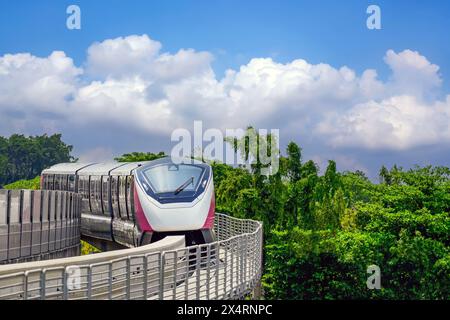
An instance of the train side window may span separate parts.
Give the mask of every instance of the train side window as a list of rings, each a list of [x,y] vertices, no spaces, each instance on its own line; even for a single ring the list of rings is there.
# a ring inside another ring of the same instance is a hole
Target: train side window
[[[61,177],[61,190],[66,191],[68,190],[69,186],[68,181],[69,175],[65,174],[62,174]]]
[[[82,196],[82,211],[85,212],[91,211],[90,205],[89,188],[89,176],[79,176],[79,192]]]
[[[54,188],[54,175],[50,174],[47,177],[47,189],[49,190],[53,190]]]
[[[91,212],[97,212],[95,204],[95,180],[90,175],[89,180],[89,196],[91,208]]]
[[[128,216],[126,202],[126,197],[127,187],[126,176],[120,176],[118,177],[119,181],[119,200],[120,214],[122,219],[128,219]]]
[[[61,174],[59,176],[59,189],[57,190],[64,190],[64,178],[65,176]]]
[[[58,174],[54,176],[54,190],[60,190],[60,175]]]
[[[103,212],[104,214],[109,216],[110,215],[109,204],[109,193],[110,177],[108,176],[102,176],[101,179],[102,179],[101,184],[102,182],[102,200],[101,198]]]
[[[41,176],[41,183],[40,187],[42,190],[46,189],[46,176],[47,175],[43,174]]]
[[[82,196],[82,198],[85,198],[86,191],[85,190],[85,177],[81,176],[79,178],[78,185],[79,189],[78,191]]]
[[[111,183],[110,181],[111,202],[112,213],[111,215],[116,218],[121,216],[120,215],[119,199],[118,186],[119,186],[118,181],[119,176],[111,176],[110,179]]]
[[[101,176],[90,176],[90,194],[91,208],[93,213],[102,214],[101,193]]]
[[[55,175],[55,190],[64,190],[62,189],[63,187],[62,183],[63,181],[63,175]],[[58,185],[56,188],[56,183],[58,183]]]
[[[75,191],[75,175],[68,175],[68,186],[67,190],[72,192]]]
[[[103,214],[102,197],[102,180],[101,176],[97,176],[96,179],[96,201],[97,209],[99,214]]]
[[[129,220],[133,220],[134,222],[134,212],[133,207],[134,203],[133,194],[134,178],[131,174],[130,176],[127,176],[127,195],[126,193],[127,201],[127,208]]]

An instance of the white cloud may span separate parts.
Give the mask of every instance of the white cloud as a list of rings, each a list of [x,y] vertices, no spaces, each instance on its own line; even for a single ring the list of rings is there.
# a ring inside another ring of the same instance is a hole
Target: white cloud
[[[142,67],[151,64],[158,54],[161,47],[160,43],[151,39],[146,35],[139,36],[132,35],[124,38],[120,37],[113,39],[108,39],[100,43],[96,42],[88,48],[87,69],[90,74],[100,77],[106,77],[110,76],[117,77],[125,76],[143,72]]]
[[[112,149],[110,148],[101,147],[97,147],[89,150],[80,155],[78,158],[80,162],[104,162],[111,161],[114,157],[114,153]]]
[[[398,95],[401,94],[411,94],[417,96],[429,95],[435,89],[441,85],[442,81],[438,72],[439,68],[438,66],[430,63],[427,58],[419,54],[417,51],[405,50],[397,54],[392,50],[388,50],[385,56],[384,60],[392,70],[392,80],[390,84],[390,94]]]
[[[0,90],[1,134],[23,131],[31,132],[75,130],[81,127],[103,125],[120,130],[132,137],[133,133],[147,133],[167,136],[168,144],[171,130],[180,127],[191,128],[194,120],[204,120],[204,127],[232,128],[250,125],[268,128],[281,128],[281,132],[296,140],[298,136],[309,138],[323,145],[329,143],[334,147],[353,147],[375,149],[405,149],[417,146],[450,142],[450,98],[444,101],[435,100],[434,93],[440,90],[441,80],[438,67],[416,52],[408,50],[397,53],[389,49],[384,59],[393,72],[386,82],[379,80],[375,70],[369,69],[359,75],[347,66],[337,68],[325,63],[311,64],[301,58],[282,65],[269,58],[254,58],[237,70],[228,70],[222,79],[217,78],[211,66],[212,54],[191,49],[181,49],[174,54],[161,51],[162,44],[145,36],[132,35],[95,43],[89,47],[84,68],[74,66],[73,61],[62,52],[56,51],[44,59],[28,54],[8,54],[0,57]]]
[[[74,67],[72,59],[66,56],[64,52],[59,51],[55,51],[46,58],[39,58],[27,53],[17,54],[13,55],[9,54],[0,57],[0,106],[12,108],[16,111],[28,111],[29,105],[38,107],[42,110],[53,111],[63,101],[69,96],[75,92],[77,77],[82,73],[82,69]]]
[[[88,48],[87,67],[88,73],[95,77],[112,78],[125,78],[139,76],[143,78],[161,82],[170,81],[175,81],[210,71],[210,63],[212,59],[212,55],[207,52],[197,52],[192,49],[181,49],[176,54],[164,53],[159,53],[162,46],[160,42],[152,40],[146,35],[139,36],[134,35],[126,37],[121,37],[106,40],[100,43],[95,43]]]
[[[371,101],[355,106],[342,115],[331,117],[319,124],[317,132],[329,135],[332,145],[336,147],[346,146],[365,147],[371,149],[394,149],[402,150],[418,146],[429,145],[445,142],[450,142],[450,94],[444,102],[437,101],[429,105],[419,101],[416,97],[403,95],[392,97],[379,102]]]

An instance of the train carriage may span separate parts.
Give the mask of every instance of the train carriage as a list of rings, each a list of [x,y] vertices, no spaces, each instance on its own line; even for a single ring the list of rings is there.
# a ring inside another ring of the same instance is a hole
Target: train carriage
[[[205,243],[214,241],[213,225],[215,210],[214,190],[212,169],[209,165],[195,160],[187,160],[177,164],[168,157],[152,161],[125,163],[68,163],[58,164],[41,172],[41,190],[67,190],[82,194],[82,207],[81,230],[83,237],[93,238],[116,243],[129,248],[156,241],[167,235],[185,234],[187,245]]]

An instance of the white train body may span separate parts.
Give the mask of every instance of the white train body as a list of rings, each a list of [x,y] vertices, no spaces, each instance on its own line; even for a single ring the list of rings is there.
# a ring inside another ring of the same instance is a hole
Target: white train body
[[[82,236],[115,242],[128,247],[137,246],[156,241],[167,235],[176,234],[184,234],[188,245],[214,241],[213,229],[215,210],[215,203],[212,168],[208,165],[194,160],[188,160],[183,163],[174,163],[168,157],[152,161],[128,163],[65,163],[56,165],[43,171],[41,177],[41,188],[49,190],[68,190],[82,194]]]

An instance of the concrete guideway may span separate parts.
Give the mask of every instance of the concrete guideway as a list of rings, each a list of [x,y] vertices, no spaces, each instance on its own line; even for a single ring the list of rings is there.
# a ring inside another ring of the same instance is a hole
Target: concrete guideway
[[[83,286],[89,283],[86,287],[94,297],[99,296],[107,298],[103,289],[103,283],[105,278],[109,279],[111,294],[119,288],[123,280],[130,282],[135,274],[142,271],[135,262],[147,260],[147,266],[151,267],[157,264],[162,250],[178,249],[184,247],[184,236],[173,236],[149,245],[128,249],[118,250],[68,258],[4,265],[0,267],[0,299],[33,299],[37,298],[54,299],[80,299]]]
[[[136,248],[119,250],[84,256],[7,265],[0,266],[0,299],[162,299],[237,299],[249,294],[258,286],[261,277],[262,261],[262,224],[257,221],[235,218],[217,213],[214,228],[218,242],[188,247],[184,247],[184,237],[180,236],[168,237],[149,245]]]
[[[60,258],[78,255],[80,251],[80,224],[81,196],[76,193],[57,191],[23,190],[2,190],[0,192],[0,264],[13,263]]]

